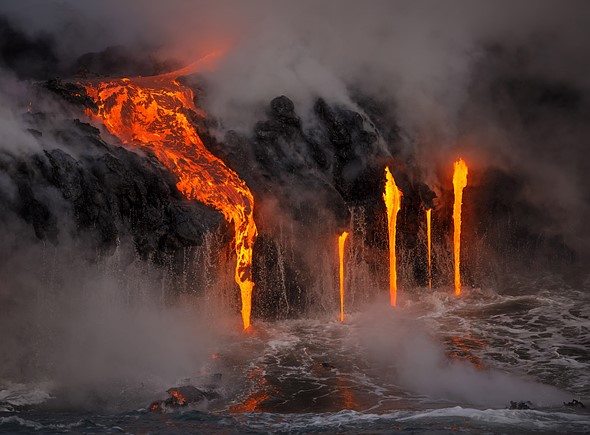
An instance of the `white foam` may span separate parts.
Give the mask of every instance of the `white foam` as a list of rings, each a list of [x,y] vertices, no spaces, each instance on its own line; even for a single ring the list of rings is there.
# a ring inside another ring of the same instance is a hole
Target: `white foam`
[[[29,420],[24,419],[18,416],[13,415],[8,417],[0,417],[0,425],[10,424],[14,424],[34,429],[35,430],[39,430],[44,427],[42,424]]]
[[[48,392],[51,387],[51,383],[31,384],[8,383],[3,386],[4,388],[0,390],[0,401],[13,406],[19,406],[34,405],[42,403],[52,398],[51,394]]]
[[[454,417],[464,418],[477,421],[489,423],[531,427],[532,426],[541,429],[560,428],[563,424],[581,426],[587,426],[590,431],[590,416],[586,415],[574,414],[559,412],[547,412],[535,410],[486,409],[485,410],[457,407],[438,409],[425,412],[420,412],[410,416],[399,418],[399,421],[405,421],[423,419]]]

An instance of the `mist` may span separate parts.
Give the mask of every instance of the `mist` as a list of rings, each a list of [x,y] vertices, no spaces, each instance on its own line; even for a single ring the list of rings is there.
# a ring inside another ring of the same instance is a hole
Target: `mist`
[[[224,320],[224,311],[196,296],[172,297],[166,292],[167,280],[165,272],[135,260],[132,252],[125,253],[130,244],[124,243],[113,256],[87,262],[87,248],[83,244],[61,240],[60,246],[27,244],[21,235],[17,249],[15,241],[2,239],[3,245],[12,247],[10,258],[3,255],[0,270],[3,282],[0,292],[0,340],[3,344],[0,359],[0,378],[17,384],[44,385],[45,393],[59,397],[60,403],[82,409],[129,407],[143,406],[171,386],[189,378],[196,383],[204,380],[202,369],[210,359],[212,352],[218,344],[221,331],[239,330],[236,320]],[[1,387],[14,390],[14,385],[9,383]]]
[[[538,406],[559,406],[569,397],[568,393],[557,388],[489,367],[475,367],[471,362],[457,358],[452,359],[447,356],[441,342],[430,334],[421,320],[400,311],[392,311],[386,304],[380,301],[379,305],[368,305],[354,321],[358,326],[358,344],[371,362],[382,368],[389,380],[418,394],[423,394],[434,400],[448,400],[471,405],[489,407],[506,407],[510,402],[529,401]]]

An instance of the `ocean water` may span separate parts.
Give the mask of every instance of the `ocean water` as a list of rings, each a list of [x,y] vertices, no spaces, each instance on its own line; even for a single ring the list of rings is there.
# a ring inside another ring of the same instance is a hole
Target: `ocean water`
[[[209,359],[187,378],[178,379],[177,386],[189,385],[215,392],[218,398],[162,413],[148,412],[149,402],[168,397],[164,388],[158,391],[138,384],[119,384],[109,403],[90,404],[82,407],[60,401],[59,389],[50,383],[6,384],[0,385],[0,432],[7,433],[307,433],[426,433],[430,434],[463,433],[589,433],[590,425],[590,299],[585,288],[573,289],[563,283],[541,281],[498,294],[484,289],[468,289],[457,299],[449,289],[400,291],[398,309],[388,308],[386,297],[348,313],[343,323],[337,321],[335,312],[298,319],[256,323],[249,333],[230,332],[218,340]],[[586,402],[589,408],[567,407],[562,403],[574,399]],[[531,409],[509,409],[511,401],[528,402]]]

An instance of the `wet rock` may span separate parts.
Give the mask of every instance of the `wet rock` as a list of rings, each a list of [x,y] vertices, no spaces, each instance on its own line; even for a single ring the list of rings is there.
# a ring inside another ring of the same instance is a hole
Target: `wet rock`
[[[192,407],[197,406],[207,401],[218,398],[220,396],[215,392],[206,390],[202,390],[190,385],[188,386],[174,387],[167,390],[170,397],[164,400],[154,401],[149,407],[150,412],[165,412],[169,410],[174,410],[186,407]]]
[[[533,404],[529,401],[520,401],[518,402],[512,401],[511,400],[509,409],[514,410],[527,410],[532,409]]]
[[[17,189],[14,196],[0,195],[0,220],[10,215],[27,223],[32,228],[37,239],[58,243],[61,236],[67,233],[87,237],[91,243],[88,249],[109,252],[116,247],[122,237],[131,237],[141,258],[155,258],[172,254],[185,247],[201,244],[205,233],[225,224],[221,214],[202,204],[186,200],[176,187],[176,179],[152,154],[141,155],[121,147],[111,145],[103,141],[98,129],[77,120],[56,120],[40,114],[26,116],[25,121],[43,134],[39,138],[39,152],[17,156],[7,153],[0,154],[0,173]]]
[[[421,200],[425,209],[430,209],[434,208],[434,201],[437,196],[435,192],[431,190],[429,186],[424,183],[420,182],[417,185],[417,189]]]
[[[293,102],[284,94],[269,102],[265,118],[256,123],[249,138],[233,131],[226,134],[226,152],[221,155],[225,162],[243,177],[254,195],[258,204],[269,202],[277,205],[276,209],[294,224],[294,236],[299,240],[327,240],[327,235],[333,235],[350,228],[351,207],[363,206],[369,222],[378,222],[383,212],[382,192],[384,183],[384,166],[391,158],[376,126],[365,114],[346,106],[330,104],[321,98],[314,103],[313,112],[305,117],[313,120],[304,126]],[[253,271],[256,288],[253,298],[253,310],[266,318],[282,318],[296,316],[313,302],[310,293],[319,266],[311,261],[306,243],[285,245],[264,223],[269,216],[254,217],[258,224],[259,236],[254,249]],[[394,171],[410,207],[406,216],[422,216],[416,211],[425,204],[433,205],[434,193],[400,165]],[[367,230],[367,241],[373,244],[375,228],[372,224]],[[407,231],[415,231],[419,223],[415,222]],[[405,240],[413,246],[416,242],[408,236]]]
[[[362,124],[362,119],[353,112],[346,110],[339,110],[331,107],[321,98],[317,100],[314,107],[314,111],[327,127],[330,141],[335,145],[346,152],[345,146],[351,144],[351,130],[358,128],[359,124]]]
[[[585,405],[581,402],[575,399],[571,400],[573,401],[567,402],[563,402],[566,407],[585,408]]]
[[[292,101],[286,96],[282,95],[273,99],[270,104],[270,115],[273,119],[277,120],[282,123],[295,126],[300,126],[300,118],[295,114],[294,105]]]
[[[91,97],[87,95],[86,89],[83,87],[70,82],[64,82],[59,79],[52,79],[44,83],[45,88],[62,99],[74,105],[82,106],[86,108],[97,110],[97,106]]]

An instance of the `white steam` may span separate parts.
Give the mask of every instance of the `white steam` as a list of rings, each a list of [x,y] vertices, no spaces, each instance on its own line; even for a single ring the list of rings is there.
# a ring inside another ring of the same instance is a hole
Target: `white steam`
[[[166,291],[167,275],[157,268],[133,259],[135,255],[124,248],[125,244],[111,257],[89,261],[85,259],[89,254],[83,245],[62,240],[59,246],[30,246],[21,230],[19,240],[2,237],[3,247],[11,248],[9,257],[1,250],[0,276],[4,277],[0,291],[0,339],[2,346],[0,357],[0,380],[36,384],[51,380],[54,386],[50,393],[74,406],[91,409],[97,407],[112,408],[145,406],[183,378],[199,379],[203,367],[209,361],[221,328],[226,332],[233,327],[225,322],[223,314],[196,296],[179,299]],[[234,327],[239,332],[237,317]]]
[[[8,152],[12,154],[19,154],[28,153],[40,150],[40,145],[36,138],[28,131],[25,123],[22,118],[22,110],[14,109],[27,103],[22,99],[27,93],[25,86],[19,82],[9,73],[0,69],[0,131],[2,135],[0,142],[0,151]]]
[[[557,388],[521,378],[495,369],[486,368],[478,369],[469,362],[448,358],[441,343],[431,336],[420,322],[411,318],[398,310],[393,310],[385,304],[374,306],[359,317],[359,343],[371,361],[387,370],[392,369],[393,381],[413,392],[426,395],[433,399],[444,399],[477,406],[502,407],[509,406],[511,401],[529,401],[538,406],[559,406],[570,397],[567,393]]]

